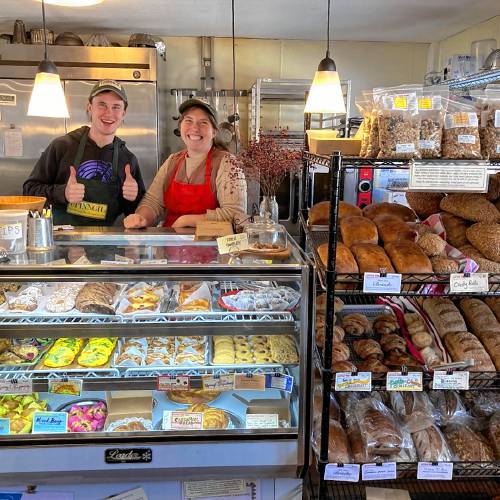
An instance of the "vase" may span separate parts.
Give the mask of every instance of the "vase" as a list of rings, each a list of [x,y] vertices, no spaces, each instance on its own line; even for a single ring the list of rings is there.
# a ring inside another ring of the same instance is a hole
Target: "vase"
[[[263,196],[259,209],[259,213],[261,217],[268,217],[273,221],[277,223],[279,222],[279,209],[277,201],[275,196]]]

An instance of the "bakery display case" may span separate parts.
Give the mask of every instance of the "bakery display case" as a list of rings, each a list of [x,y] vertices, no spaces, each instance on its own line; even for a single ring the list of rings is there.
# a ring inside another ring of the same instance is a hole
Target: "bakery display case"
[[[0,265],[0,443],[3,457],[0,478],[4,484],[23,483],[52,475],[60,480],[77,475],[85,480],[116,479],[267,477],[301,477],[308,465],[310,401],[310,295],[315,282],[311,264],[296,244],[289,239],[289,258],[276,260],[256,254],[219,255],[216,242],[197,242],[192,235],[180,235],[158,229],[124,232],[111,228],[96,230],[86,228],[57,234],[55,247],[49,252],[16,255]]]
[[[320,280],[316,304],[312,427],[311,442],[317,468],[310,478],[314,492],[309,498],[336,498],[338,494],[363,495],[365,485],[407,489],[412,493],[497,492],[500,472],[500,392],[500,319],[498,307],[500,299],[498,212],[500,165],[492,161],[412,160],[344,158],[338,153],[328,157],[304,152],[304,173],[317,164],[329,168],[331,175],[331,200],[308,208],[304,206],[300,216],[306,249],[313,255]],[[437,190],[407,190],[407,205],[380,202],[359,208],[342,201],[342,187],[346,168],[397,169],[410,171],[410,179],[419,163],[435,169],[484,169],[487,184],[476,192],[443,194]],[[454,479],[442,483],[425,479]],[[433,475],[440,469],[449,473]]]

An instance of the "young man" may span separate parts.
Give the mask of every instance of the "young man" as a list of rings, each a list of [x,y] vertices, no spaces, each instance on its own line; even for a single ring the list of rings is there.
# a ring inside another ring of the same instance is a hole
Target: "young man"
[[[54,140],[42,154],[29,177],[23,185],[23,194],[47,197],[47,204],[53,205],[54,224],[71,224],[75,226],[102,225],[111,226],[120,214],[128,215],[134,212],[144,193],[145,189],[137,159],[127,148],[124,141],[116,136],[116,131],[123,122],[128,104],[126,93],[120,83],[113,80],[101,80],[92,89],[87,106],[87,112],[90,118],[90,127],[84,126]]]

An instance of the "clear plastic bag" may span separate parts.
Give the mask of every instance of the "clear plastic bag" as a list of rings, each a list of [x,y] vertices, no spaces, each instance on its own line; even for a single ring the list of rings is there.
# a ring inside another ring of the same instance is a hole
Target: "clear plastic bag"
[[[376,109],[372,109],[370,116],[369,135],[367,148],[365,156],[367,158],[376,158],[380,150],[379,143],[379,135],[378,114]]]
[[[463,401],[458,392],[449,390],[443,391],[436,390],[429,392],[429,396],[437,412],[437,420],[442,427],[451,424],[464,424],[470,422],[471,416],[467,410]]]
[[[421,89],[415,86],[399,87],[374,89],[374,102],[378,117],[379,139],[380,150],[377,157],[391,159],[417,159],[421,157],[419,148],[420,128],[420,117],[418,113],[418,103],[417,99],[421,94]]]
[[[500,411],[497,411],[490,419],[489,423],[488,432],[488,436],[496,455],[497,460],[500,460]]]
[[[368,146],[371,127],[371,113],[373,106],[372,97],[368,98],[367,94],[356,98],[355,102],[356,106],[362,115],[363,119],[363,132],[359,157],[365,157],[367,152]]]
[[[486,87],[485,91],[486,105],[485,113],[481,115],[483,127],[482,148],[483,155],[485,159],[496,160],[500,160],[500,85]]]
[[[478,111],[473,102],[456,97],[452,100],[448,99],[447,112],[445,118],[443,134],[443,145],[442,154],[444,158],[455,159],[481,159],[481,149],[479,133],[479,124],[477,112]]]
[[[437,413],[428,396],[425,392],[390,392],[391,406],[407,430],[411,433],[417,432],[427,428],[433,425],[437,417]]]
[[[348,437],[346,432],[342,427],[340,423],[335,420],[329,420],[328,461],[331,463],[351,463],[351,455]],[[313,425],[312,439],[311,440],[313,449],[319,456],[321,431],[321,421],[316,421]]]
[[[489,462],[494,461],[494,452],[487,440],[481,433],[473,430],[471,426],[454,424],[450,424],[445,429],[445,436],[449,446],[454,456],[455,460],[467,462]]]
[[[442,139],[444,122],[446,111],[447,100],[443,99],[448,96],[448,90],[436,91],[430,91],[424,90],[421,97],[418,98],[418,111],[420,118],[420,127],[419,146],[422,159],[440,158],[442,153]]]
[[[448,462],[453,460],[453,455],[443,435],[437,426],[433,425],[429,427],[412,434],[413,439],[417,452],[419,460],[426,462]]]

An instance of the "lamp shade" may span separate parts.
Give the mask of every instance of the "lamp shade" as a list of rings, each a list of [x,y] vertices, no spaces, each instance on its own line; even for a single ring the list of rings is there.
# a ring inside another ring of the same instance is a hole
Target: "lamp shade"
[[[30,100],[28,110],[28,116],[36,116],[62,118],[68,118],[69,116],[63,89],[58,72],[49,72],[43,71],[43,66],[45,61],[43,61],[35,77],[35,81]]]
[[[318,70],[315,74],[308,96],[304,112],[307,113],[346,113],[345,104],[339,77],[337,71],[322,71]]]

